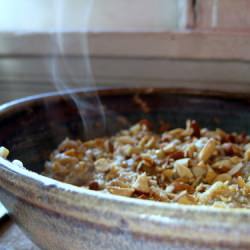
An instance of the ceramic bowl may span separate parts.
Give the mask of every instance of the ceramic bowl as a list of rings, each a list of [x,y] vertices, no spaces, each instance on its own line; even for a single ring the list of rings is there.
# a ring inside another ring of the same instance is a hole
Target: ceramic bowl
[[[104,89],[99,91],[100,99],[104,106],[105,116],[105,125],[96,105],[100,102],[95,98],[95,92],[91,90],[67,92],[61,95],[55,93],[42,95],[12,102],[0,107],[0,144],[9,148],[11,152],[11,159],[17,158],[24,162],[25,168],[18,167],[6,160],[0,158],[0,198],[11,215],[32,240],[43,249],[84,249],[88,250],[111,249],[143,249],[147,250],[162,249],[250,249],[250,213],[248,209],[222,209],[203,206],[187,206],[135,199],[106,194],[77,187],[50,179],[39,174],[50,152],[66,137],[83,139],[113,133],[143,118],[151,119],[156,125],[161,120],[169,121],[173,126],[184,126],[185,119],[190,118],[196,119],[202,126],[212,128],[221,127],[229,131],[243,131],[250,132],[250,108],[248,96],[230,96],[213,93],[188,92],[183,90],[153,89]],[[138,95],[145,105],[138,102]],[[80,116],[77,107],[82,111]]]

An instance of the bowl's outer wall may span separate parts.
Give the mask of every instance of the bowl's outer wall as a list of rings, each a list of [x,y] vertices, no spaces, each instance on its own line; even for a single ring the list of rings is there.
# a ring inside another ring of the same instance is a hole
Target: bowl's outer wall
[[[149,93],[142,93],[138,96],[147,105],[146,113],[135,97],[133,91],[106,91],[100,98],[105,108],[105,123],[104,125],[98,111],[98,107],[91,107],[86,109],[84,119],[91,121],[92,129],[87,132],[77,109],[77,105],[72,101],[71,96],[52,96],[31,100],[25,103],[19,103],[0,112],[0,144],[9,148],[11,152],[11,157],[22,160],[27,168],[36,172],[41,172],[44,164],[50,153],[66,137],[84,139],[104,135],[109,135],[138,121],[145,118],[151,120],[156,129],[160,121],[167,121],[174,127],[179,126],[184,127],[187,118],[196,119],[202,126],[210,128],[220,127],[228,131],[241,131],[250,132],[250,107],[247,99],[239,100],[224,98],[170,94],[163,90],[156,90]],[[21,185],[24,198],[16,195],[15,189],[10,189],[11,185],[4,184],[4,180],[9,178],[9,182],[13,182],[13,175],[2,175],[4,171],[0,170],[0,176],[3,180],[0,184],[0,197],[19,224],[28,232],[36,243],[46,249],[159,249],[207,249],[213,246],[200,241],[194,242],[190,234],[190,242],[177,241],[172,238],[157,239],[133,235],[126,228],[126,218],[119,228],[115,228],[108,230],[86,222],[77,220],[62,213],[55,213],[40,206],[45,198],[41,198],[41,204],[37,202],[33,204],[25,199],[33,192],[16,181],[17,190]],[[85,103],[95,103],[91,97],[81,93],[77,95],[77,99]],[[229,249],[227,244],[216,244],[217,249]],[[239,249],[240,244],[236,243],[232,248]],[[248,247],[241,245],[241,249]]]
[[[85,221],[81,221],[67,216],[49,211],[30,204],[21,199],[16,200],[16,197],[9,193],[6,193],[2,190],[0,190],[0,196],[12,213],[13,217],[16,221],[33,241],[35,243],[43,249],[64,250],[101,250],[105,249],[110,250],[142,250],[157,250],[174,249],[182,250],[189,249],[200,250],[205,250],[213,248],[213,246],[205,242],[188,240],[186,241],[179,241],[170,237],[164,239],[147,235],[137,235],[132,233],[128,230],[126,220],[123,221],[120,228],[109,228]],[[217,249],[227,249],[229,248],[222,243],[216,244]]]
[[[194,249],[249,249],[250,241],[248,236],[250,232],[249,224],[250,220],[248,211],[238,212],[202,209],[195,206],[193,210],[186,206],[159,206],[163,203],[141,201],[134,199],[114,199],[118,196],[110,196],[110,199],[93,191],[82,190],[84,193],[63,190],[50,182],[45,185],[35,177],[31,178],[16,172],[14,168],[0,168],[0,180],[2,188],[0,188],[0,197],[15,219],[26,231],[36,243],[46,249],[133,249]]]

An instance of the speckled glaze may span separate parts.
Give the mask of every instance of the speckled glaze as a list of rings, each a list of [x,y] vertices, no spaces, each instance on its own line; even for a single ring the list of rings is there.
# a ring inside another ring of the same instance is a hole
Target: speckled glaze
[[[84,130],[75,105],[71,100],[72,94],[82,96],[86,99],[91,98],[93,90],[85,90],[84,94],[80,91],[60,96],[56,94],[48,94],[16,101],[0,107],[0,144],[9,147],[12,153],[12,158],[17,158],[23,161],[27,169],[16,167],[8,161],[0,158],[0,198],[13,217],[34,242],[43,249],[76,249],[97,250],[102,249],[119,250],[128,249],[132,250],[143,249],[149,250],[160,249],[250,249],[250,211],[246,209],[217,209],[209,207],[193,206],[186,206],[134,199],[105,194],[76,187],[56,181],[40,175],[44,161],[48,158],[49,154],[64,137],[80,138],[95,136],[94,132],[90,135]],[[216,93],[189,93],[185,90],[151,89],[115,89],[111,90],[106,89],[98,91],[106,109],[107,121],[105,129],[96,129],[101,126],[99,122],[93,130],[97,135],[110,134],[128,125],[121,117],[126,117],[130,123],[142,118],[146,118],[156,122],[161,119],[171,122],[174,126],[183,125],[185,119],[193,118],[199,121],[202,126],[214,127],[219,126],[229,130],[250,132],[250,108],[248,96],[227,96]],[[134,102],[133,96],[136,91],[150,108],[150,112],[144,114],[139,104]],[[93,112],[88,112],[88,119],[97,119],[98,115]]]

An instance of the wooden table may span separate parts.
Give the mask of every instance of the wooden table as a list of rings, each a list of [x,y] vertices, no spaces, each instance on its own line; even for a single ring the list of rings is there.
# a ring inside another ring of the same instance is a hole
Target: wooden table
[[[39,250],[39,248],[33,243],[27,237],[13,221],[10,217],[7,215],[0,219],[0,249],[5,250],[15,249],[16,250]]]

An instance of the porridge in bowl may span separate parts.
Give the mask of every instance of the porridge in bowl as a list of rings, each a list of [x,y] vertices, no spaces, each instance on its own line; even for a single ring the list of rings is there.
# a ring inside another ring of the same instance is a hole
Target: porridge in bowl
[[[250,179],[249,175],[250,161],[250,140],[246,134],[227,133],[221,129],[211,130],[200,128],[197,122],[193,120],[187,120],[185,128],[178,128],[157,133],[152,131],[150,121],[143,120],[126,130],[124,130],[109,138],[99,138],[84,142],[77,140],[65,139],[51,155],[50,159],[46,164],[44,174],[52,178],[88,189],[124,196],[166,202],[195,205],[210,205],[218,207],[250,207]]]

